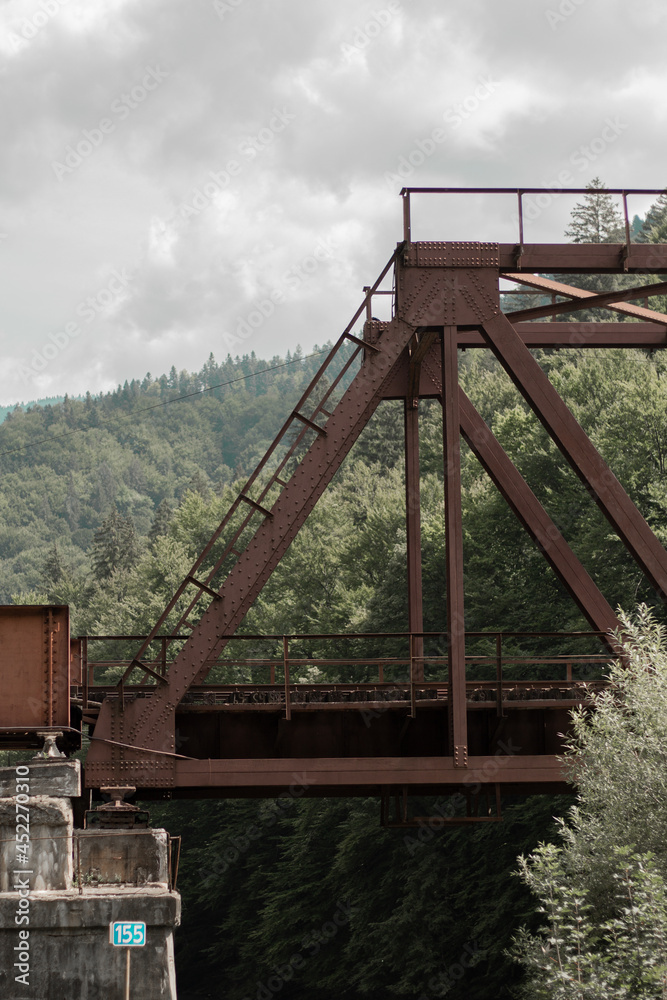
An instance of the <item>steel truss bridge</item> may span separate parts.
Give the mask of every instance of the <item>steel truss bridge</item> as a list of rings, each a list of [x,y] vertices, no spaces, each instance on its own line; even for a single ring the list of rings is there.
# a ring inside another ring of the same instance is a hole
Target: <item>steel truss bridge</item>
[[[524,241],[523,196],[542,189],[403,189],[403,237],[359,307],[148,636],[136,637],[112,637],[84,637],[74,646],[73,675],[77,703],[93,731],[84,775],[88,788],[135,786],[142,796],[277,795],[299,780],[315,795],[372,794],[399,799],[398,822],[407,821],[406,795],[479,791],[552,792],[566,788],[559,757],[571,707],[586,703],[606,662],[617,653],[612,633],[620,626],[612,608],[458,382],[459,350],[488,348],[512,380],[661,599],[667,592],[667,552],[534,358],[531,348],[659,348],[667,345],[667,316],[647,307],[649,297],[667,293],[667,245],[632,243],[627,203],[631,195],[659,195],[661,191],[604,191],[622,198],[626,240],[620,244],[532,244]],[[409,619],[405,633],[361,636],[247,636],[239,631],[248,611],[377,408],[385,400],[403,400]],[[543,657],[516,656],[517,635],[465,633],[460,450],[463,438],[589,623],[587,633],[539,635],[558,651]],[[418,401],[437,399],[442,404],[447,603],[439,636],[423,631]],[[413,241],[410,203],[416,195],[513,194],[518,200],[518,239],[513,243]],[[567,283],[567,274],[633,275],[633,287],[611,292],[584,291]],[[541,294],[546,303],[504,313],[500,301],[508,282],[519,290]],[[599,307],[620,315],[621,322],[562,322],[558,316]],[[314,657],[308,646],[316,639],[325,641],[332,655]],[[374,319],[382,295],[392,314],[385,320]],[[319,671],[316,684],[302,675],[311,667]]]

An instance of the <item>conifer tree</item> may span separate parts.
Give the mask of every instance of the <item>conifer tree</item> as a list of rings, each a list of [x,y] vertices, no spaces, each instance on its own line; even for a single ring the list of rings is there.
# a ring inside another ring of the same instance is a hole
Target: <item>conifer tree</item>
[[[611,195],[604,193],[605,186],[599,177],[594,177],[586,187],[590,192],[585,195],[583,201],[577,204],[571,212],[571,222],[569,228],[565,230],[565,235],[571,242],[583,244],[614,243],[625,243],[626,237],[622,216],[614,203]],[[631,275],[607,274],[578,274],[566,276],[565,283],[591,291],[605,292],[633,284],[635,278]],[[609,311],[598,309],[585,309],[579,308],[574,312],[561,315],[560,320],[586,322],[612,318]],[[613,319],[618,322],[621,317],[617,314],[613,314]]]
[[[645,242],[662,243],[667,242],[667,190],[659,195],[656,201],[648,211],[642,227],[641,233],[638,237],[638,242]]]
[[[110,514],[106,517],[94,535],[92,551],[92,562],[94,571],[98,579],[108,579],[117,569],[130,569],[137,561],[139,554],[139,545],[133,522],[131,517],[123,517],[114,506]]]
[[[600,191],[606,187],[598,176],[586,186],[589,191],[584,197],[583,202],[576,205],[571,214],[571,223],[564,235],[574,243],[608,243],[625,242],[623,220],[610,195]]]
[[[57,544],[54,542],[49,552],[43,567],[42,571],[46,581],[50,584],[56,584],[60,582],[64,574],[64,568]]]

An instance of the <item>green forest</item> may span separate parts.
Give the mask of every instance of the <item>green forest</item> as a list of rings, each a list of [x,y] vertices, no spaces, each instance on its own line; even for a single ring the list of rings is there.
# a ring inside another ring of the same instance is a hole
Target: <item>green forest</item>
[[[177,937],[178,994],[185,1000],[291,997],[366,1000],[388,997],[474,999],[513,997],[666,997],[667,845],[662,774],[667,771],[667,658],[663,606],[571,469],[489,350],[471,349],[460,353],[461,384],[611,605],[625,609],[631,656],[651,669],[629,671],[636,685],[615,675],[615,695],[601,701],[595,724],[580,716],[569,748],[579,795],[503,801],[503,822],[468,828],[402,830],[381,828],[379,801],[371,799],[212,800],[149,804],[153,822],[184,838],[179,887],[183,897],[183,923]],[[14,408],[0,425],[0,603],[68,603],[74,635],[147,633],[321,363],[326,343],[306,356],[210,358],[199,372],[175,371],[128,382],[103,396]],[[386,402],[379,408],[243,623],[249,633],[402,631],[408,629],[402,403]],[[533,353],[663,544],[667,544],[667,358],[662,351],[567,348]],[[509,632],[588,629],[587,623],[471,452],[462,444],[466,630]],[[442,410],[437,401],[419,402],[425,631],[445,629]],[[566,238],[576,242],[620,242],[620,218],[606,195],[588,195],[575,211]],[[661,196],[638,227],[638,241],[667,242],[667,197]],[[581,756],[598,761],[598,783],[581,778]],[[628,282],[622,275],[605,277],[605,288]],[[613,814],[609,804],[624,796],[628,807]],[[602,310],[576,318],[622,318]],[[568,276],[573,283],[592,288],[591,277]],[[666,311],[666,298],[655,296],[650,308]],[[638,818],[649,810],[651,837]],[[637,918],[630,933],[625,899]],[[645,673],[655,686],[648,692],[639,684]],[[440,803],[430,800],[423,807],[432,816]]]

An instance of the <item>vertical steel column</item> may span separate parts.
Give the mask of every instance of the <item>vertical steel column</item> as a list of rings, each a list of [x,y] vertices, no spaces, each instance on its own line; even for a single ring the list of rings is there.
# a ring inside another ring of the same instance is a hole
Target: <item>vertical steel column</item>
[[[55,669],[54,654],[54,634],[55,628],[53,611],[49,608],[46,614],[46,663],[47,685],[47,722],[48,726],[54,726],[54,673]]]
[[[289,653],[288,640],[287,636],[283,636],[283,653],[284,675],[285,705],[285,717],[287,721],[291,720],[291,699],[290,682],[289,659]]]
[[[456,326],[445,326],[443,330],[442,349],[444,472],[448,651],[449,685],[449,700],[454,766],[467,767],[467,734],[463,566],[463,545],[461,499],[460,434],[457,330]]]
[[[503,686],[503,672],[502,649],[502,633],[496,633],[496,683],[497,687],[496,694],[496,699],[497,717],[504,717],[503,706],[502,692]]]
[[[420,502],[419,424],[418,399],[414,400],[414,406],[407,397],[404,402],[406,514],[408,589],[408,608],[409,612],[408,627],[411,633],[423,633],[422,564]],[[422,635],[416,635],[411,641],[411,682],[420,682],[424,680],[423,647],[424,643]]]
[[[83,636],[80,640],[80,651],[81,671],[83,698],[83,708],[85,711],[88,707],[89,688],[92,684],[94,679],[89,672],[87,646],[88,648],[88,638]]]

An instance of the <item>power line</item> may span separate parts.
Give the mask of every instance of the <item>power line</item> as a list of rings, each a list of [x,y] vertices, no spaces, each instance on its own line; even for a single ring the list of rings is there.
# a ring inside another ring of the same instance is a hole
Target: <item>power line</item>
[[[274,372],[279,370],[328,353],[328,348],[296,359],[273,366],[192,392],[161,401],[132,411],[124,414],[114,414],[115,420],[121,420],[133,418],[140,414],[178,402],[194,398],[201,398],[205,393],[251,379],[260,375]],[[0,458],[13,454],[29,451],[43,444],[62,440],[77,433],[84,433],[88,428],[74,428],[59,434],[43,438],[30,444],[0,452]],[[588,350],[585,356],[600,358],[605,357],[605,354]],[[632,361],[636,363],[644,363],[648,358],[636,358],[628,357],[624,360]],[[576,347],[565,349],[577,350]]]
[[[114,415],[117,420],[133,418],[140,414],[177,402],[197,397],[201,398],[203,394],[216,389],[225,387],[254,378],[262,374],[271,373],[292,365],[329,353],[329,349],[324,349],[305,356],[273,366],[189,393],[133,410],[128,413]],[[76,433],[81,433],[90,428],[75,428],[57,435],[46,437],[30,444],[0,452],[0,458],[11,454],[28,451],[43,444],[61,440]]]

